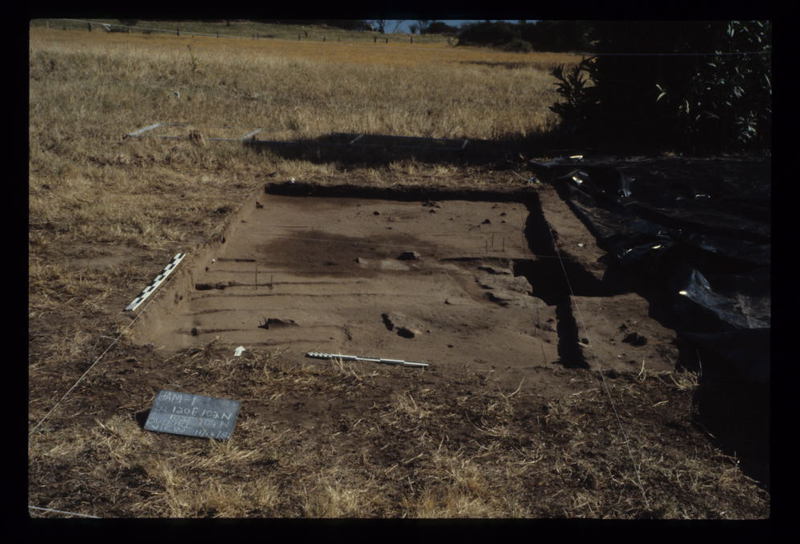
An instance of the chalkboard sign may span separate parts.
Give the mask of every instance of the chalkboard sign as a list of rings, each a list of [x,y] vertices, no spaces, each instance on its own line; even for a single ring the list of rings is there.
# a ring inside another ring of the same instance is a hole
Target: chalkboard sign
[[[229,438],[233,431],[241,402],[227,399],[221,399],[171,391],[161,390],[154,401],[144,428],[152,431],[198,437],[204,437],[224,440]]]

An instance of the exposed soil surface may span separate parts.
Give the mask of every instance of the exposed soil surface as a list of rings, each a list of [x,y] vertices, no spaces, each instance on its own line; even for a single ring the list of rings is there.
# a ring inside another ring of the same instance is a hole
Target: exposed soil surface
[[[200,346],[217,339],[221,344],[248,348],[281,347],[298,353],[323,352],[428,362],[432,371],[448,375],[461,366],[495,373],[505,381],[535,383],[536,370],[554,365],[640,371],[643,366],[655,371],[673,370],[676,353],[672,334],[648,316],[648,303],[635,293],[608,297],[590,271],[598,272],[597,250],[580,223],[550,200],[545,211],[534,191],[378,191],[355,187],[320,187],[274,185],[244,204],[217,245],[187,265],[182,277],[163,292],[135,328],[135,340],[169,350]],[[571,247],[562,255],[553,244],[553,233],[544,216],[567,234],[559,243]]]
[[[726,455],[696,417],[696,382],[691,374],[675,371],[678,354],[673,331],[655,319],[646,299],[607,277],[603,250],[554,190],[546,186],[512,185],[466,189],[352,185],[338,179],[319,184],[273,183],[235,208],[220,209],[228,225],[217,238],[190,250],[172,276],[139,311],[99,330],[90,355],[104,357],[30,437],[30,495],[32,504],[89,515],[125,517],[469,517],[768,518],[769,492],[743,472],[737,458]],[[155,395],[162,389],[239,400],[242,406],[232,438],[224,443],[146,431],[143,427]],[[76,355],[64,366],[33,368],[30,424],[39,421],[92,362]],[[312,351],[429,362],[427,369],[307,358]],[[85,268],[119,266],[124,255],[110,251],[83,255]],[[157,275],[172,254],[157,262],[148,257],[137,264]],[[129,335],[109,347],[109,340],[134,319]],[[64,517],[63,513],[37,512],[38,517]],[[113,300],[120,309],[131,300]]]

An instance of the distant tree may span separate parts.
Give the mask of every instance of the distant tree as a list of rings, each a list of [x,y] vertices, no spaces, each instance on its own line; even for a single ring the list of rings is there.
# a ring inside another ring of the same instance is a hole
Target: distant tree
[[[421,33],[428,34],[437,34],[454,35],[460,31],[457,27],[451,26],[441,21],[432,21],[425,29],[420,31]]]
[[[432,20],[417,20],[417,25],[419,29],[419,33],[422,34],[427,33],[428,28],[432,22]]]
[[[466,45],[482,45],[502,48],[508,50],[528,50],[527,46],[523,46],[522,42],[528,43],[534,50],[545,51],[586,51],[590,49],[589,32],[591,28],[591,23],[580,21],[540,21],[533,23],[523,21],[519,23],[510,23],[505,21],[473,23],[462,27],[458,32],[459,44]]]
[[[486,22],[476,23],[465,25],[458,34],[458,45],[464,45],[501,46],[521,37],[517,26],[506,22],[494,22]]]
[[[521,38],[531,43],[536,50],[543,51],[588,51],[591,47],[589,36],[592,24],[582,21],[563,21],[545,20],[532,23],[520,23],[519,30]]]
[[[372,30],[372,26],[365,20],[331,19],[333,20],[325,20],[321,22],[331,27],[345,29],[345,30],[362,31]]]
[[[307,26],[308,25],[318,24],[320,21],[311,19],[307,20],[299,19],[280,19],[282,20],[274,19],[259,19],[255,22],[274,24],[295,25]]]
[[[383,34],[386,32],[386,28],[387,20],[372,20],[370,22],[372,29],[377,31]]]
[[[372,30],[372,25],[366,20],[335,19],[317,20],[287,19],[283,20],[269,19],[255,20],[262,23],[273,24],[298,25],[304,26],[317,25],[323,25],[335,28],[339,28],[347,30],[354,30],[358,31],[365,30]]]

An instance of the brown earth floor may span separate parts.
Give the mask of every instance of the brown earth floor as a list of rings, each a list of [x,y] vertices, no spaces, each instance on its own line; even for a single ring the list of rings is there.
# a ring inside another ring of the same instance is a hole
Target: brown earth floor
[[[447,374],[462,366],[496,374],[508,383],[525,381],[534,387],[538,369],[555,365],[638,371],[673,371],[677,357],[674,334],[650,317],[647,302],[635,293],[578,297],[559,259],[569,260],[572,266],[602,274],[602,265],[589,260],[600,253],[582,225],[547,194],[546,214],[535,193],[472,192],[467,200],[455,190],[436,194],[388,191],[372,196],[356,185],[340,191],[351,196],[303,196],[302,192],[283,185],[282,194],[256,194],[230,220],[223,242],[180,265],[184,270],[181,278],[163,290],[133,330],[136,341],[172,351],[205,345],[213,339],[230,348],[262,349],[284,348],[300,356],[310,351],[431,363],[431,371]],[[545,239],[552,231],[535,232],[546,216],[562,232],[559,241],[579,256],[555,252],[552,244],[533,244],[527,236]],[[641,346],[626,344],[624,340],[632,331],[651,341]]]
[[[230,213],[225,231],[219,238],[192,249],[167,284],[140,310],[119,321],[118,330],[131,328],[31,438],[30,496],[33,504],[104,516],[241,517],[584,517],[763,518],[769,516],[769,494],[741,472],[737,460],[721,453],[705,430],[695,424],[692,377],[675,372],[675,335],[652,318],[646,301],[633,292],[606,292],[596,286],[605,271],[593,238],[549,187],[517,187],[510,190],[391,192],[343,197],[316,190],[308,197],[300,190],[259,191]],[[142,430],[154,394],[163,389],[239,400],[243,404],[232,440],[223,444]],[[69,374],[66,368],[30,383],[36,422],[89,363]],[[314,350],[430,362],[425,369],[307,359],[304,353]],[[623,341],[633,331],[649,340],[639,347]],[[148,264],[154,277],[172,255]],[[239,344],[248,349],[239,359],[232,354]],[[97,355],[108,342],[96,341]]]

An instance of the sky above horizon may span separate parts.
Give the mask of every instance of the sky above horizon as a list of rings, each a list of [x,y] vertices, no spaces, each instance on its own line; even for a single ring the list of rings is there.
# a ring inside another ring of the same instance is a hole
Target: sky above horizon
[[[387,31],[394,32],[410,33],[410,26],[417,23],[417,20],[387,20]],[[466,20],[444,19],[435,19],[436,21],[440,21],[452,26],[458,27],[464,24],[483,21],[484,20]],[[511,19],[506,21],[512,21]]]

